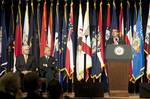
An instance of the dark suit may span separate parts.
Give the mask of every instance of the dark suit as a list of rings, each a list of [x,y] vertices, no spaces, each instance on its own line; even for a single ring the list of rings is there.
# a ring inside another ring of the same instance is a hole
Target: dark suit
[[[55,74],[56,70],[55,66],[56,68],[55,63],[55,59],[53,57],[49,57],[49,59],[48,59],[44,56],[40,58],[40,63],[39,67],[40,73],[40,77],[47,78],[48,82],[49,81],[53,79],[54,79]]]
[[[16,68],[18,72],[25,71],[25,70],[30,71],[34,71],[35,69],[35,64],[33,63],[35,63],[34,59],[35,58],[29,55],[27,61],[27,63],[25,63],[25,60],[23,55],[21,55],[17,57],[16,60]]]
[[[107,40],[109,41],[106,41],[106,44],[114,44],[114,40],[113,37],[112,37]],[[125,43],[119,36],[118,39],[118,44],[125,44]]]

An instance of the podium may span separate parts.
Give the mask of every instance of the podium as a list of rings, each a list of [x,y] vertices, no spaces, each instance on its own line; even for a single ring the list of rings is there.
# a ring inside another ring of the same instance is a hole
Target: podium
[[[106,60],[107,64],[108,78],[109,91],[109,95],[112,96],[127,97],[128,95],[128,89],[129,73],[129,68],[132,57],[132,51],[130,46],[128,45],[107,45],[106,48]]]

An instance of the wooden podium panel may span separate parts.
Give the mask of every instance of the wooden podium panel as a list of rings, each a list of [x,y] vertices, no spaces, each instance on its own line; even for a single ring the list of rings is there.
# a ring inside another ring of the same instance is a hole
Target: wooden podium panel
[[[108,72],[109,70],[108,74],[108,78],[109,90],[110,96],[128,96],[128,85],[129,77],[126,75],[129,74],[129,69],[130,63],[127,61],[116,61],[112,60],[114,61],[110,61],[106,64],[108,64],[107,67]]]
[[[129,45],[107,45],[106,50],[106,57],[107,65],[108,77],[109,93],[110,96],[120,96],[118,97],[124,96],[122,97],[128,96],[128,89],[129,73],[130,61],[132,58],[132,51]]]

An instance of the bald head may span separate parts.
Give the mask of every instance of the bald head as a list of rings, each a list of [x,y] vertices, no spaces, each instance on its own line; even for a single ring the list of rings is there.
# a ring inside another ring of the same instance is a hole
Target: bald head
[[[29,53],[29,49],[31,48],[27,45],[23,45],[22,48],[22,53],[26,55],[30,54]]]

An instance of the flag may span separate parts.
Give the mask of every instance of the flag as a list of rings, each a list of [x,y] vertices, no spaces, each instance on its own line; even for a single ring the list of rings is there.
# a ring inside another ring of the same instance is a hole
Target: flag
[[[8,66],[9,71],[13,66],[14,58],[14,44],[13,43],[15,38],[14,37],[14,28],[15,30],[14,23],[14,16],[13,7],[13,3],[12,1],[11,8],[10,16],[9,29],[8,42],[8,64],[9,68]]]
[[[3,6],[2,11],[1,19],[2,25],[1,23],[2,27],[2,43],[1,52],[2,50],[1,56],[2,60],[1,61],[1,66],[7,66],[8,64],[7,51],[7,46],[8,48],[7,43],[8,45],[7,40],[7,35],[6,28],[5,17],[5,13],[4,2],[2,5],[2,8]]]
[[[106,25],[105,38],[105,42],[107,42],[109,39],[111,34],[110,33],[110,3],[108,1],[107,8],[107,20]],[[104,44],[106,45],[106,43]]]
[[[59,8],[59,3],[57,3],[56,8],[55,22],[55,34],[54,47],[54,56],[57,62],[56,66],[58,67],[59,65],[59,33],[60,35],[59,31],[60,33],[59,28],[59,12],[58,14]]]
[[[120,5],[120,9],[119,22],[119,35],[124,41],[124,21],[123,14],[123,10],[122,1]]]
[[[63,20],[61,21],[63,21],[61,33],[62,35],[59,36],[59,51],[60,49],[59,54],[59,63],[60,61],[59,65],[60,64],[59,68],[60,70],[59,75],[59,79],[61,86],[62,84],[63,89],[67,88],[66,87],[66,83],[65,78],[66,74],[65,67],[65,60],[66,52],[67,38],[67,3],[65,3],[64,7],[64,11]]]
[[[84,54],[81,49],[81,46],[83,34],[83,22],[82,9],[81,2],[79,5],[79,12],[78,23],[78,27],[77,36],[78,34],[77,41],[77,49],[76,64],[76,72],[77,78],[79,81],[83,79],[84,79]]]
[[[105,47],[104,42],[104,35],[102,25],[102,1],[100,4],[99,16],[98,19],[98,38],[99,36],[98,44],[98,48],[99,48],[98,52],[98,56],[101,64],[101,68],[105,66],[105,57],[104,53],[105,55],[105,50],[104,45]]]
[[[136,4],[134,4],[134,16],[133,23],[132,32],[133,32],[132,35],[133,33],[133,38],[136,37],[136,27],[137,15]]]
[[[19,1],[18,10],[17,16],[17,20],[16,23],[17,21],[16,25],[16,29],[15,32],[16,30],[15,39],[15,55],[16,57],[22,54],[22,31],[21,18],[20,4],[20,3]]]
[[[64,9],[64,15],[63,20],[62,33],[60,44],[60,47],[59,45],[61,52],[60,55],[61,53],[60,58],[60,69],[64,69],[65,63],[66,50],[67,44],[67,4],[66,2]]]
[[[33,37],[35,26],[34,28],[35,23],[34,19],[34,15],[33,2],[31,2],[31,10],[30,21],[29,25],[30,23],[29,31],[28,35],[26,35],[28,39],[27,38],[27,42],[24,42],[28,44],[29,44],[31,48],[30,53],[31,55],[35,55],[33,54],[34,52],[34,50],[32,50],[33,45],[32,47],[33,42],[32,42],[34,37],[34,35]]]
[[[149,39],[150,31],[150,4],[149,6],[149,10],[148,19],[146,31],[145,38],[145,46],[144,47],[146,55],[147,54],[146,58],[147,56],[147,72],[146,70],[147,74],[148,76],[150,73],[150,56],[149,51],[150,49],[149,48],[150,44],[149,46],[149,41],[150,37]]]
[[[82,51],[85,53],[86,57],[86,62],[85,66],[86,70],[86,74],[85,78],[87,81],[89,77],[88,70],[91,66],[92,68],[92,54],[91,41],[90,32],[89,17],[89,3],[87,0],[86,9],[86,10],[84,18],[83,34],[84,35],[82,41]]]
[[[52,13],[53,9],[52,11],[53,5],[53,3],[51,3],[50,9],[49,22],[48,30],[48,34],[47,38],[48,44],[47,44],[50,49],[50,55],[53,56],[54,46],[53,32],[52,29],[53,29],[52,24],[53,23],[52,20],[52,15],[53,11]]]
[[[41,20],[40,7],[40,0],[38,0],[37,9],[37,17],[35,22],[37,22],[37,29],[39,38],[39,42],[40,40],[41,34],[40,36],[41,30]],[[40,47],[40,42],[39,45]]]
[[[40,57],[44,56],[44,48],[46,47],[47,43],[47,37],[46,39],[47,35],[47,13],[46,9],[47,11],[46,4],[46,0],[44,2],[43,12],[42,21],[42,28],[41,32],[40,45]]]
[[[144,41],[143,36],[142,22],[141,17],[141,4],[138,12],[138,16],[136,24],[136,33],[134,38],[133,39],[133,69],[132,73],[133,77],[133,81],[135,81],[140,78],[140,77],[144,75],[144,65],[145,67],[144,62],[144,43],[143,39]]]
[[[35,20],[36,18],[36,16],[34,12],[33,6],[33,2],[31,2],[31,10],[30,23],[29,34],[28,39],[29,37],[29,43],[31,48],[30,49],[30,53],[33,57],[34,55],[35,60],[35,64],[38,65],[39,63],[39,57],[40,59],[39,54],[40,53],[39,50],[40,52],[39,45],[39,38],[37,25]]]
[[[28,44],[28,40],[29,30],[29,19],[28,15],[29,17],[28,12],[28,3],[26,3],[26,8],[24,21],[23,34],[23,41],[22,41],[24,45]]]
[[[101,64],[98,56],[101,56],[100,51],[100,43],[99,45],[97,44],[101,42],[99,41],[100,39],[100,34],[97,33],[97,23],[98,25],[96,18],[97,20],[96,13],[96,2],[94,2],[94,8],[92,12],[92,21],[91,26],[92,26],[91,30],[92,32],[91,37],[92,35],[91,39],[92,37],[92,73],[91,77],[93,78],[97,78],[96,79],[100,77],[101,73],[101,66],[100,68]],[[102,10],[101,9],[101,4],[100,6],[100,10],[101,10],[99,15],[100,15]],[[99,30],[99,27],[98,28]]]
[[[112,14],[111,27],[111,31],[114,29],[118,29],[118,24],[116,12],[116,6],[114,0],[113,3],[113,7]]]
[[[67,47],[66,50],[66,57],[65,64],[67,73],[69,77],[71,77],[74,71],[74,44],[73,46],[74,42],[73,44],[74,40],[73,23],[73,2],[71,2],[70,14],[69,18],[68,31]]]
[[[127,1],[127,10],[126,14],[127,18],[126,21],[126,28],[125,33],[126,31],[125,40],[126,44],[131,45],[132,45],[132,35],[131,26],[131,22],[130,9],[129,11],[130,7],[129,1]]]
[[[147,54],[149,54],[148,51],[149,53],[148,49],[149,51],[149,42],[150,28],[150,6],[149,4],[149,9],[148,20],[146,30],[145,38],[145,42],[144,47],[146,55]]]
[[[131,26],[131,22],[130,9],[129,11],[130,7],[129,1],[127,1],[127,8],[126,17],[127,15],[126,19],[127,17],[126,22],[125,35],[125,40],[126,44],[132,46],[132,35]],[[130,66],[129,72],[130,78],[131,81],[132,77],[132,63],[131,61]]]

